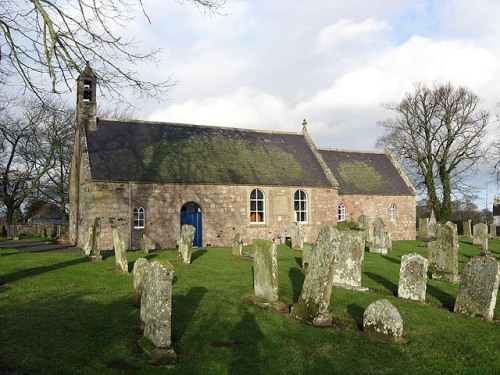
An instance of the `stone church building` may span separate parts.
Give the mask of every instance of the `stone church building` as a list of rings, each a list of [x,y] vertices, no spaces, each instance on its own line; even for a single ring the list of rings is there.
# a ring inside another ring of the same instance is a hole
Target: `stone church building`
[[[384,153],[349,151],[316,148],[303,122],[301,132],[278,132],[170,123],[102,119],[96,118],[96,77],[88,65],[77,81],[77,122],[71,168],[70,187],[70,243],[83,247],[90,227],[97,217],[101,223],[101,250],[113,249],[112,228],[121,226],[130,249],[139,249],[143,233],[160,249],[176,248],[182,224],[189,223],[196,227],[195,246],[230,246],[236,232],[241,232],[245,245],[257,237],[267,239],[289,236],[292,222],[300,222],[307,242],[314,242],[322,226],[335,225],[340,221],[357,220],[362,213],[372,219],[379,217],[383,219],[394,240],[415,239],[416,195],[414,188],[390,155]]]

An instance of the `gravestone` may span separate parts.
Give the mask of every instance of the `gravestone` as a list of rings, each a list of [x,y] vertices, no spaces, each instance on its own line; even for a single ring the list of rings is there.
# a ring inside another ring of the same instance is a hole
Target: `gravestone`
[[[426,295],[428,260],[417,253],[402,255],[401,260],[398,290],[398,297],[418,301],[424,304]]]
[[[468,261],[463,270],[455,304],[454,311],[472,316],[485,318],[493,321],[500,276],[499,264],[494,257],[486,256],[475,256]]]
[[[437,223],[434,211],[432,210],[431,209],[431,214],[428,223],[428,229],[429,237],[435,237],[436,235],[436,227]]]
[[[290,234],[291,240],[291,244],[292,250],[297,250],[301,251],[303,250],[304,242],[304,236],[302,230],[301,224],[298,222],[293,222],[291,226],[291,230]]]
[[[102,257],[100,253],[101,230],[100,225],[100,218],[95,217],[94,223],[92,231],[92,245],[90,255],[90,259],[94,261],[98,261],[102,260]]]
[[[363,231],[346,229],[340,231],[340,240],[338,260],[334,277],[334,285],[340,287],[347,289],[351,289],[363,291],[368,289],[361,286],[362,270],[362,266],[364,258],[364,247],[365,249],[364,235]]]
[[[141,236],[140,248],[140,252],[144,254],[149,254],[149,252],[153,247],[151,242],[147,235],[143,232]]]
[[[373,236],[371,245],[369,248],[370,253],[375,253],[382,254],[386,255],[392,246],[391,242],[390,235],[385,229],[385,224],[381,218],[375,218],[373,225]]]
[[[90,226],[87,232],[86,238],[83,249],[84,255],[89,256],[90,256],[91,252],[92,252],[93,234],[93,226]]]
[[[254,255],[254,291],[256,296],[271,302],[278,302],[278,272],[277,249],[277,244],[273,241],[258,239],[253,239]]]
[[[243,245],[242,236],[241,232],[237,232],[234,237],[232,243],[232,254],[236,256],[242,256],[243,254]]]
[[[464,221],[463,224],[463,235],[469,237],[471,237],[472,233],[471,228],[471,222],[469,221]]]
[[[146,269],[148,265],[148,261],[144,258],[138,258],[134,263],[133,272],[132,270],[133,275],[134,293],[134,301],[137,306],[140,306],[141,298],[144,285],[144,276]]]
[[[363,235],[363,239],[365,243],[369,242],[370,238],[369,225],[369,217],[365,215],[360,215],[357,221],[359,229],[362,231]]]
[[[478,223],[473,226],[473,244],[476,245],[482,245],[483,243],[483,237],[488,237],[488,227],[486,224],[482,223]]]
[[[321,230],[316,241],[313,246],[313,255],[311,258],[298,302],[292,305],[290,315],[294,318],[302,322],[319,326],[326,326],[332,324],[332,317],[329,311],[329,307],[336,265],[339,257],[340,234],[339,230],[330,226],[325,226]]]
[[[171,364],[176,362],[177,356],[171,345],[172,284],[174,271],[172,265],[167,261],[152,261],[146,268],[144,276],[144,284],[141,299],[140,317],[144,328],[144,338],[140,340],[140,344],[149,360],[155,364]]]
[[[436,240],[428,243],[428,260],[430,265],[436,268],[436,272],[431,275],[433,279],[441,280],[453,283],[457,283],[459,281],[458,268],[458,247],[459,247],[457,230],[456,225],[448,221],[446,224],[436,224]]]
[[[427,218],[419,218],[419,226],[418,237],[424,238],[428,238],[432,237],[429,235],[429,219]]]
[[[302,268],[305,268],[309,266],[310,260],[312,256],[313,248],[313,244],[311,243],[304,243],[302,254]]]
[[[492,222],[489,227],[490,229],[490,238],[492,238],[496,237],[497,233],[496,234],[497,230],[497,227],[495,223],[493,222]]]
[[[489,241],[488,236],[484,236],[482,239],[482,249],[480,255],[487,256],[491,255],[490,251],[489,250]]]
[[[403,321],[399,312],[392,304],[391,302],[385,299],[381,299],[374,302],[368,306],[363,315],[363,332],[368,336],[385,342],[394,343],[402,343],[406,341],[403,338]]]
[[[128,268],[127,255],[126,251],[124,238],[122,229],[117,227],[118,228],[113,228],[113,238],[115,258],[117,272],[124,274],[128,274]]]
[[[179,242],[179,246],[178,250],[182,260],[186,264],[190,264],[192,255],[193,244],[195,232],[195,227],[189,224],[186,224],[181,226],[181,232]]]

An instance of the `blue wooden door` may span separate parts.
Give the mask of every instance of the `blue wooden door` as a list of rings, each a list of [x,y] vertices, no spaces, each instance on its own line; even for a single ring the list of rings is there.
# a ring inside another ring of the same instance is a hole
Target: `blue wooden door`
[[[181,208],[180,225],[191,224],[195,229],[195,235],[193,243],[193,247],[202,247],[202,213],[201,209],[198,204],[192,202],[188,202]]]

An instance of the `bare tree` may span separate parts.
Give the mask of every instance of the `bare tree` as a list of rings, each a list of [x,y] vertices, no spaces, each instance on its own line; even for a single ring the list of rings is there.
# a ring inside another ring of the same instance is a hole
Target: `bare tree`
[[[8,77],[14,76],[22,79],[27,89],[38,95],[45,92],[46,86],[40,77],[50,78],[52,92],[61,92],[70,89],[76,77],[85,66],[86,60],[90,62],[99,79],[100,85],[115,96],[120,97],[125,87],[131,87],[141,97],[159,99],[173,83],[170,79],[160,82],[143,81],[136,72],[128,67],[136,65],[141,62],[157,63],[158,50],[153,50],[142,53],[136,51],[137,44],[135,40],[125,38],[122,34],[139,9],[149,21],[142,0],[68,0],[63,2],[55,0],[29,0],[23,1],[5,0],[0,2],[0,37],[3,38],[0,63],[0,82],[5,82]],[[187,0],[208,12],[216,12],[223,4],[225,0]],[[186,1],[178,0],[181,4]]]
[[[482,99],[465,87],[454,88],[450,83],[436,84],[432,88],[420,83],[415,85],[415,92],[407,93],[401,102],[383,105],[388,109],[396,111],[396,117],[379,122],[379,125],[385,128],[385,134],[377,139],[376,147],[387,147],[404,166],[417,189],[426,192],[438,220],[445,221],[451,219],[452,209],[452,192],[458,189],[464,176],[474,171],[475,164],[484,154],[482,139],[489,121],[489,113],[479,108]]]

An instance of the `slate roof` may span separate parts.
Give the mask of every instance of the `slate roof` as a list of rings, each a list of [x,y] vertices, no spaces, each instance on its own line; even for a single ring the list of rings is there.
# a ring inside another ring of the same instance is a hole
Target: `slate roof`
[[[414,195],[414,191],[409,187],[388,155],[384,153],[351,151],[328,149],[318,149],[328,166],[339,183],[339,194],[368,195]]]
[[[169,123],[98,119],[96,131],[87,131],[87,143],[92,179],[98,181],[120,181],[209,184],[269,185],[327,187],[332,186],[302,133],[269,132],[241,129]]]

